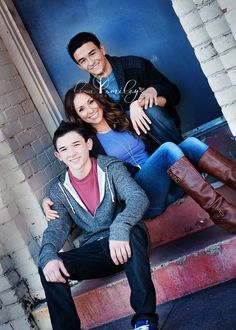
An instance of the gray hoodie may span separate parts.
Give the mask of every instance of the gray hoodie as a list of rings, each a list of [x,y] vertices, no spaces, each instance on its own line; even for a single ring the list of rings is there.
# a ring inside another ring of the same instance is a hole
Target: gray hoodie
[[[75,224],[81,229],[82,233],[80,237],[80,246],[108,236],[110,240],[121,240],[128,241],[130,229],[141,220],[149,204],[148,198],[143,190],[130,175],[126,168],[121,161],[111,157],[99,155],[97,159],[98,181],[100,196],[100,201],[97,207],[94,216],[90,213],[71,184],[69,178],[67,171],[59,177],[57,182],[51,188],[50,193],[50,197],[54,203],[52,208],[57,211],[59,215],[59,219],[49,221],[47,229],[43,233],[42,247],[40,251],[39,266],[44,268],[48,261],[55,259],[60,259],[57,253],[63,246],[74,224]]]

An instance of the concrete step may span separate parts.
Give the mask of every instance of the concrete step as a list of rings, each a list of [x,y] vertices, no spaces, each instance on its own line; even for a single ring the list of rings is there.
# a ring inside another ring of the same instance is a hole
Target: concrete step
[[[163,214],[154,218],[150,220],[145,220],[150,235],[151,245],[152,247],[156,247],[166,243],[186,236],[193,233],[207,228],[214,225],[213,224],[208,215],[191,197],[187,196],[182,199],[170,205]],[[216,189],[216,190],[221,194],[229,201],[236,205],[236,191],[233,190],[226,186],[222,186]]]
[[[235,298],[236,292],[236,279],[235,279],[201,290],[197,292],[168,302],[157,306],[157,311],[159,315],[159,328],[162,330],[219,330],[236,330],[236,317],[235,319],[236,302]],[[131,325],[131,315],[123,318],[91,329],[92,330],[129,330],[133,329]]]
[[[158,305],[166,302],[231,279],[236,276],[235,250],[236,248],[236,235],[231,235],[226,233],[221,229],[215,226],[213,226],[204,230],[196,232],[181,239],[164,244],[152,250],[150,258],[151,262],[152,276],[156,290]],[[73,287],[72,291],[75,303],[82,322],[83,329],[87,329],[119,319],[132,313],[133,312],[129,304],[129,299],[130,291],[124,272],[106,278],[93,280],[84,281]],[[45,320],[48,320],[47,308],[46,304],[42,304],[32,314],[42,329],[47,330],[51,329],[50,325],[46,325]]]

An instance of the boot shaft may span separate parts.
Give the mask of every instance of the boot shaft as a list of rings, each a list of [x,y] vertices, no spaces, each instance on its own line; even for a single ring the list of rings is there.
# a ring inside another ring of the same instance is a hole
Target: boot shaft
[[[227,231],[231,233],[236,233],[236,207],[229,203],[219,194],[205,181],[201,175],[196,169],[188,160],[185,156],[184,156],[170,167],[167,171],[171,178],[186,191],[186,193],[192,197],[210,216],[213,222]]]
[[[208,149],[199,160],[198,165],[199,169],[209,174],[224,183],[228,186],[235,190],[236,190],[236,164],[232,161],[217,151],[209,147]]]
[[[182,187],[184,191],[194,199],[201,207],[207,211],[211,208],[211,206],[220,195],[205,181],[200,173],[196,169],[189,161],[185,156],[184,156],[167,170],[167,172],[170,176],[178,185]]]

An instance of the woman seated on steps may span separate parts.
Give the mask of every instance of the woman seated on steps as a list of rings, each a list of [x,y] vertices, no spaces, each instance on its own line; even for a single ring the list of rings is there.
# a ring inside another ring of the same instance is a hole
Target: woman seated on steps
[[[68,91],[65,97],[65,110],[68,120],[78,122],[89,130],[94,140],[94,149],[95,155],[101,153],[116,157],[124,161],[135,179],[148,195],[151,204],[145,215],[146,218],[154,217],[161,214],[169,205],[187,193],[209,214],[212,221],[230,233],[236,233],[236,207],[228,202],[211,187],[203,178],[198,170],[205,172],[223,182],[228,186],[236,190],[236,164],[194,137],[187,138],[178,145],[171,142],[166,142],[160,146],[150,155],[143,140],[134,133],[130,122],[118,104],[111,103],[104,94],[99,94],[97,89],[87,83],[80,83]],[[53,204],[47,197],[43,203],[44,211],[48,219],[55,219],[59,215],[49,207]]]

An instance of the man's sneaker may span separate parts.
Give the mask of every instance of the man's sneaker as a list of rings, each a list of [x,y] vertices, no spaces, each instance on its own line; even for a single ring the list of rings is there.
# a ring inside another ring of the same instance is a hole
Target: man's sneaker
[[[150,322],[147,320],[139,320],[141,321],[137,321],[135,324],[134,330],[158,330],[158,325],[154,323]]]

